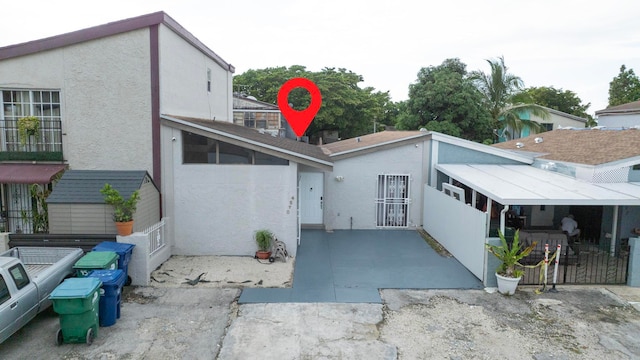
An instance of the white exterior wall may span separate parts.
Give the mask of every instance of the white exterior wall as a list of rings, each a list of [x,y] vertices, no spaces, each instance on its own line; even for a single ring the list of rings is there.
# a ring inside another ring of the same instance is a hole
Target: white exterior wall
[[[547,119],[543,119],[534,115],[530,116],[532,120],[542,124],[543,123],[553,123],[553,129],[558,129],[559,126],[564,127],[569,127],[584,128],[586,123],[574,119],[549,112],[549,116]]]
[[[284,241],[290,254],[295,255],[297,242],[297,164],[292,162],[287,166],[241,165],[182,164],[182,147],[180,131],[163,127],[163,162],[167,165],[171,160],[173,165],[172,176],[165,172],[163,186],[167,214],[174,229],[172,254],[181,255],[242,255],[253,256],[257,249],[253,234],[258,229],[267,228],[274,232],[278,239]],[[170,140],[175,136],[176,141]]]
[[[640,126],[640,114],[630,114],[628,115],[602,115],[598,117],[597,121],[599,126],[614,127],[627,127]]]
[[[95,169],[146,170],[152,174],[151,113],[149,42],[148,28],[3,61],[0,65],[0,87],[31,89],[47,89],[60,90],[63,138],[63,154],[72,169]]]
[[[416,143],[335,161],[333,172],[326,172],[324,194],[324,220],[326,229],[351,229],[351,218],[353,218],[353,229],[376,229],[376,211],[375,199],[377,195],[377,179],[380,174],[411,174],[410,191],[411,202],[408,218],[408,229],[414,229],[422,224],[422,186],[426,181],[426,168],[428,160],[424,157],[427,142]],[[341,176],[345,179],[340,182],[336,181],[336,176]]]
[[[160,92],[161,114],[177,115],[233,122],[232,106],[233,102],[232,93],[232,73],[216,63],[196,48],[192,46],[163,24],[160,28]],[[207,91],[207,68],[211,69],[211,92]]]
[[[451,253],[470,271],[479,279],[484,280],[486,254],[485,245],[486,222],[487,218],[486,214],[439,191],[433,187],[424,184],[424,203],[429,205],[425,211],[423,222],[425,230]]]

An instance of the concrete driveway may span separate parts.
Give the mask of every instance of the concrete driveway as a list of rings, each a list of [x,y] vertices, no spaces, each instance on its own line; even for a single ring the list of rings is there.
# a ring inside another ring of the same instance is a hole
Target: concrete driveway
[[[231,305],[239,295],[239,289],[223,288],[212,289],[190,288],[138,288],[126,287],[125,301],[121,307],[121,317],[112,327],[99,327],[98,336],[90,346],[83,344],[64,344],[60,346],[55,346],[55,336],[59,326],[58,316],[51,308],[41,314],[9,339],[0,345],[0,358],[5,360],[14,359],[214,359],[219,351],[218,345],[230,321],[230,315],[233,311]]]
[[[99,336],[91,346],[80,344],[55,345],[54,337],[59,325],[58,318],[52,311],[45,312],[0,346],[0,359],[214,359],[225,360],[248,359],[365,359],[369,360],[420,359],[631,359],[640,358],[640,313],[626,301],[640,298],[638,289],[624,287],[611,290],[604,288],[561,287],[558,293],[534,294],[533,289],[524,287],[511,297],[479,290],[381,290],[383,304],[339,303],[237,304],[238,288],[200,288],[196,287],[170,288],[128,288],[120,319],[113,326],[99,329]]]

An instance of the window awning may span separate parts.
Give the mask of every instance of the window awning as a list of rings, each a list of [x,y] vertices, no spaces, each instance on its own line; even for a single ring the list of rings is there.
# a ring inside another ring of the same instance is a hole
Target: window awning
[[[0,164],[0,183],[25,184],[44,184],[49,183],[54,176],[62,171],[67,167],[63,164]]]
[[[597,205],[619,205],[640,206],[640,185],[636,183],[602,184],[584,182],[569,176],[536,168],[528,165],[438,164],[435,168],[450,177],[504,205],[578,205],[582,206]]]

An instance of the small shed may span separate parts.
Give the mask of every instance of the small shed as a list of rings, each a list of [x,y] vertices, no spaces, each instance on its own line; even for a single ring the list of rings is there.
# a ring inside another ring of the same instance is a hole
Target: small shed
[[[139,190],[140,197],[134,217],[134,232],[142,230],[160,221],[160,192],[149,175],[146,171],[77,170],[67,170],[56,185],[47,200],[48,207],[49,229],[49,234],[116,234],[116,228],[113,219],[113,207],[105,203],[104,198],[100,191],[105,183],[110,183],[126,200],[135,190]]]

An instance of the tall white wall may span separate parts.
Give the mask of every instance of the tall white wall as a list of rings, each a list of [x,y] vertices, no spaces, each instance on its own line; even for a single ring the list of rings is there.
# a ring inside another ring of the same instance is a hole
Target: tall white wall
[[[626,115],[600,115],[597,120],[599,126],[614,127],[627,127],[640,126],[640,114],[630,114]]]
[[[174,229],[173,254],[188,255],[253,255],[257,249],[253,236],[255,231],[262,228],[267,228],[273,231],[280,240],[284,241],[290,254],[295,255],[297,240],[297,163],[292,163],[288,166],[190,164],[182,164],[182,141],[180,131],[165,128],[163,139],[167,139],[172,144],[165,147],[163,162],[173,161],[173,170],[172,179],[168,180],[168,173],[164,174],[167,182],[163,185],[166,197],[164,201],[173,204],[172,213],[167,213]],[[170,140],[175,135],[176,141]]]
[[[180,115],[199,118],[227,121],[233,121],[232,108],[233,101],[232,94],[232,73],[224,69],[197,49],[192,46],[167,27],[160,26],[160,68],[161,114]],[[211,69],[211,91],[207,92],[207,69]]]
[[[410,192],[411,202],[408,218],[410,229],[421,225],[422,219],[422,186],[426,181],[425,165],[427,161],[424,156],[426,142],[416,143],[354,157],[335,161],[333,172],[327,173],[325,177],[324,202],[324,222],[327,229],[356,229],[376,229],[376,206],[374,201],[377,195],[377,179],[379,174],[411,174]],[[337,176],[341,176],[345,179],[339,182],[335,180]]]
[[[151,112],[149,41],[149,29],[143,29],[91,41],[2,61],[0,65],[0,87],[11,88],[60,90],[64,155],[72,169],[92,169],[145,170],[152,174]]]
[[[424,228],[430,235],[447,249],[461,263],[479,279],[484,280],[486,252],[485,247],[486,215],[482,212],[443,193],[432,187],[424,185],[424,201],[426,205],[424,216]]]

